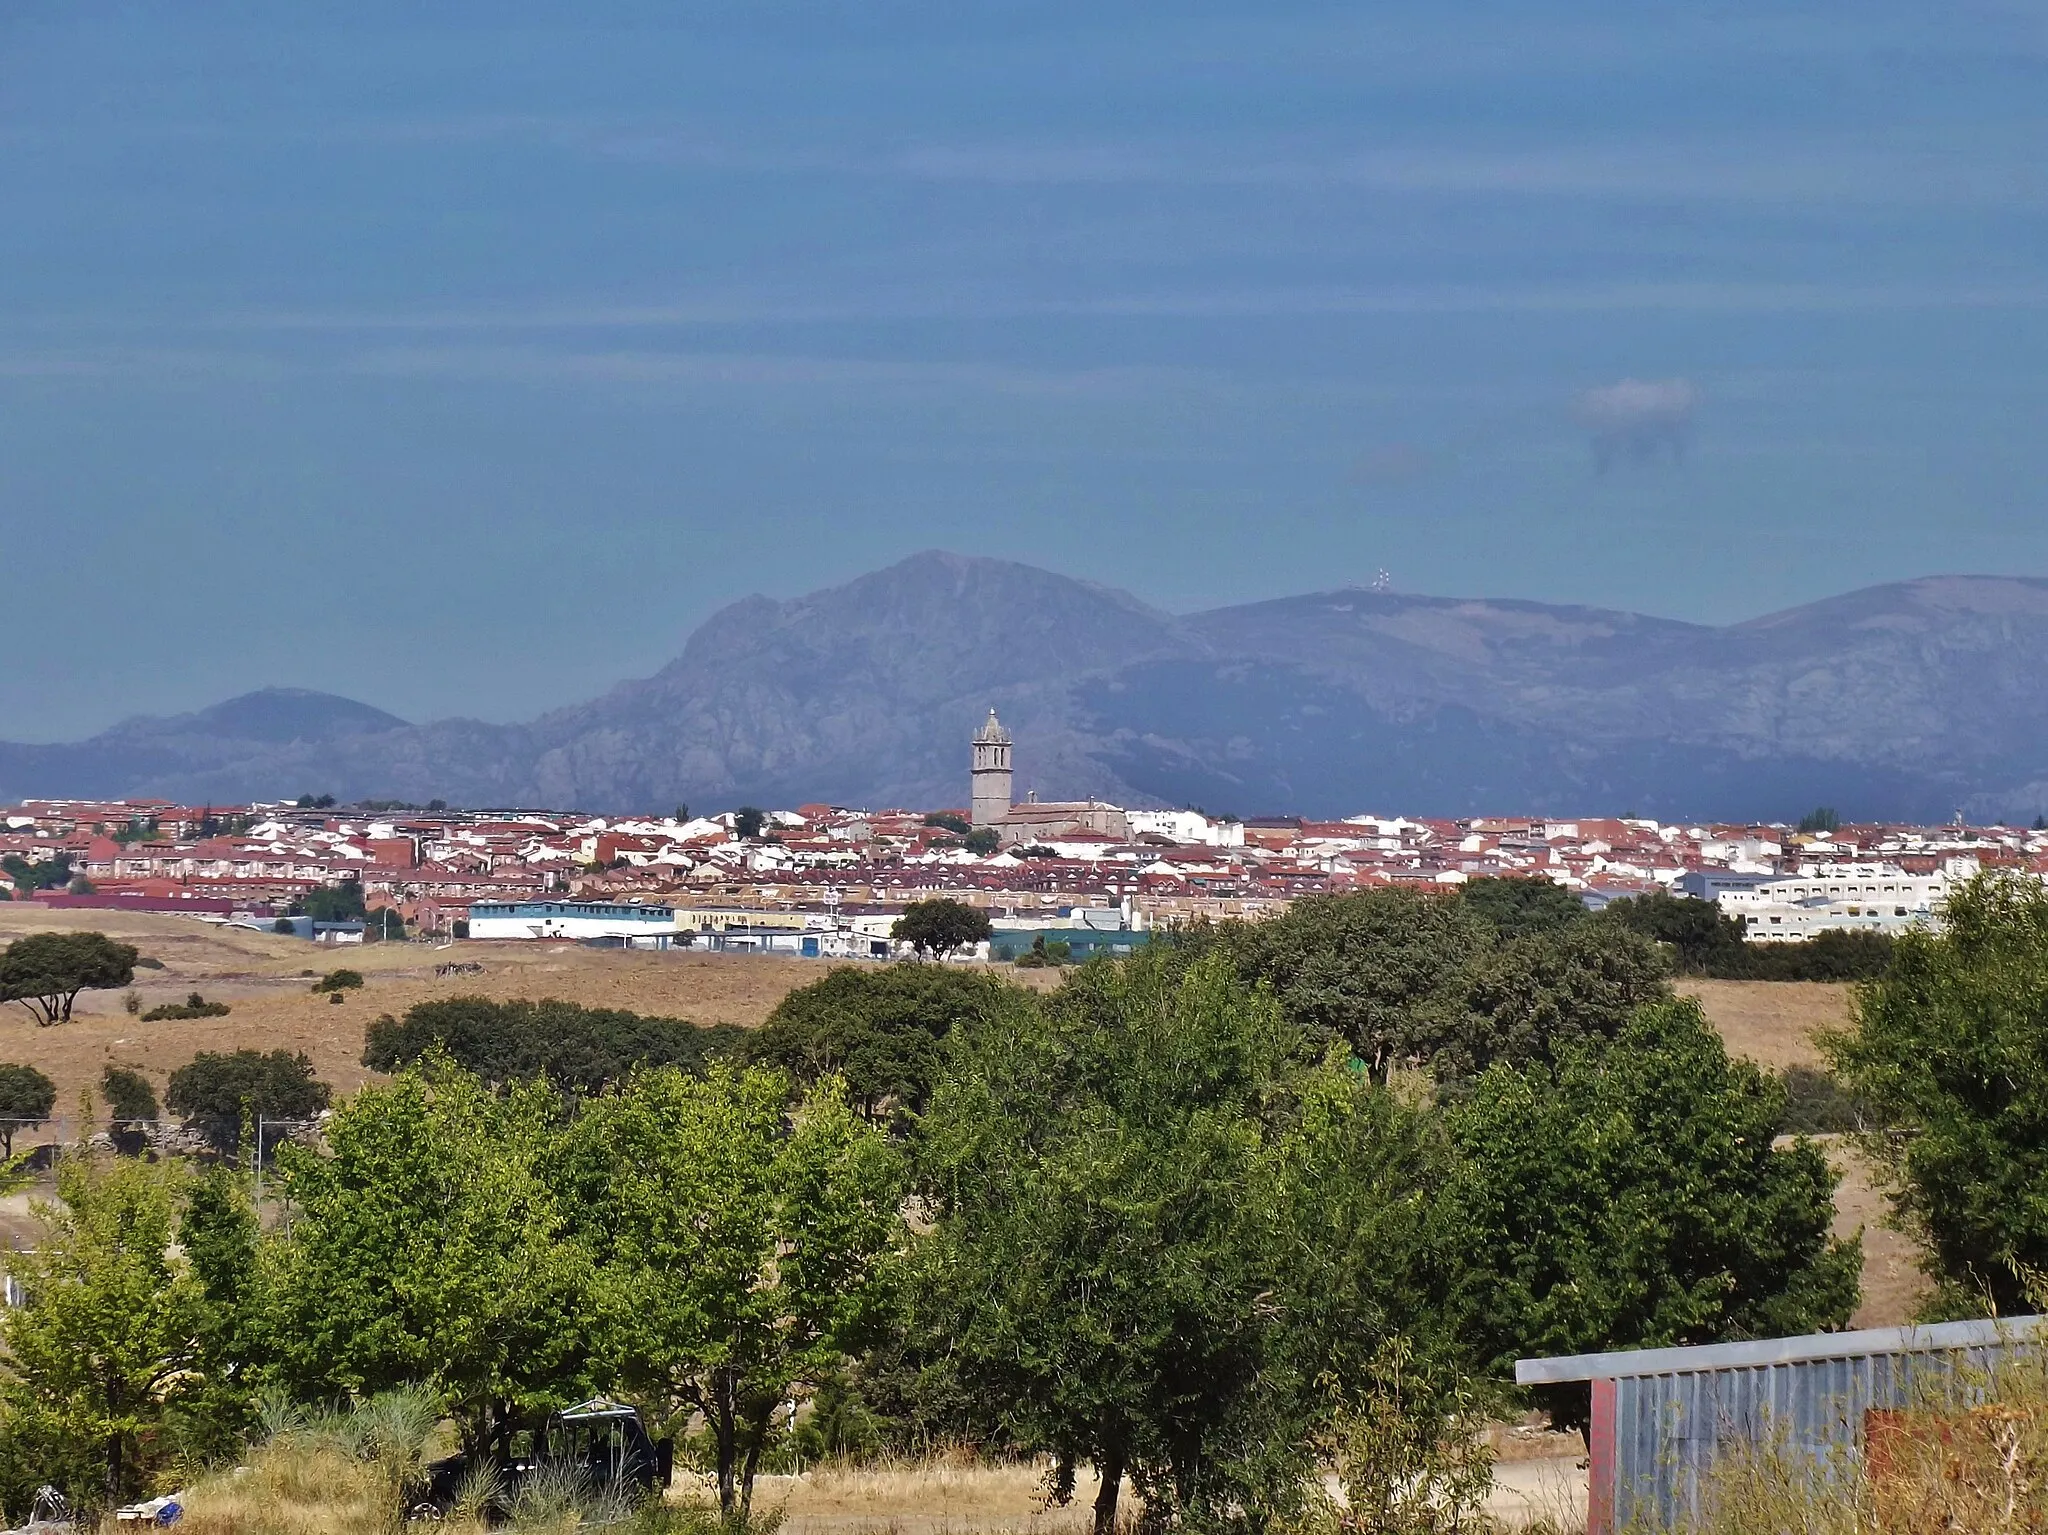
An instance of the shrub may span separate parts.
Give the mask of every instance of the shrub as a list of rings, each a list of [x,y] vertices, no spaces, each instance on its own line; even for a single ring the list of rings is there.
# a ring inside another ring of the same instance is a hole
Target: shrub
[[[132,1125],[157,1122],[160,1113],[159,1104],[154,1089],[146,1076],[134,1069],[109,1065],[103,1070],[100,1091],[108,1106],[111,1117],[118,1124]]]
[[[196,991],[189,994],[185,1004],[162,1004],[142,1014],[142,1021],[176,1021],[229,1015],[232,1009],[228,1004],[207,1002],[201,993]]]
[[[311,990],[316,993],[337,992],[364,987],[365,982],[361,972],[347,968],[338,968],[329,972],[313,984]]]

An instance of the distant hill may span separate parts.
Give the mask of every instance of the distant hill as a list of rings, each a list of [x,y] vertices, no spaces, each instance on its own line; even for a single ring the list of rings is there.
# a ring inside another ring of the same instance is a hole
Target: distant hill
[[[1792,817],[1822,802],[1867,819],[2030,818],[2048,805],[2048,580],[1950,575],[1878,587],[1720,628],[1584,607],[1339,590],[1174,617],[1115,590],[1014,563],[932,552],[793,601],[748,597],[707,619],[668,667],[593,700],[514,727],[455,720],[416,726],[335,696],[274,688],[178,718],[131,720],[75,746],[0,746],[0,798],[59,793],[226,800],[302,793],[617,810],[807,801],[922,805],[963,802],[967,736],[992,704],[1017,736],[1018,788],[1237,812],[1622,812],[1711,818]]]

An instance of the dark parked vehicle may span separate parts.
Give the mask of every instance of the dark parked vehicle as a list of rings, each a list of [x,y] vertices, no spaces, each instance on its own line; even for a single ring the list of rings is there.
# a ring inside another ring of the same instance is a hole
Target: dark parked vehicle
[[[470,1454],[453,1455],[425,1466],[423,1484],[408,1501],[407,1517],[418,1521],[445,1518],[481,1466],[493,1468],[495,1491],[486,1515],[504,1516],[523,1482],[538,1472],[574,1475],[594,1492],[611,1489],[649,1497],[670,1484],[673,1468],[673,1439],[651,1440],[635,1408],[604,1399],[596,1399],[550,1414],[541,1433],[516,1433],[505,1450],[487,1457]]]

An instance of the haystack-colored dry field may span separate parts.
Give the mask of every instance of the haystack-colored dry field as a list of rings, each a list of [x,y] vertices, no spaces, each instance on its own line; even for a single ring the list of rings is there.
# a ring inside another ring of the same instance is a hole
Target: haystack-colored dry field
[[[93,1085],[108,1061],[141,1068],[158,1082],[200,1050],[301,1049],[313,1059],[318,1075],[345,1093],[371,1075],[360,1064],[365,1024],[379,1013],[399,1014],[419,1000],[460,995],[559,999],[707,1023],[759,1024],[786,992],[822,973],[814,962],[765,956],[601,951],[565,943],[460,943],[444,949],[403,943],[330,949],[283,937],[221,928],[173,915],[46,910],[0,902],[0,943],[35,930],[99,930],[163,962],[163,970],[138,969],[134,988],[143,1011],[195,991],[234,1009],[227,1018],[145,1023],[125,1012],[122,992],[85,992],[71,1024],[40,1028],[21,1007],[0,1007],[0,1059],[33,1063],[59,1084],[59,1111],[70,1112],[80,1088]],[[336,1004],[310,990],[313,977],[337,966],[359,970],[368,984]],[[482,975],[435,977],[435,966],[452,961],[481,963]]]
[[[1732,1052],[1776,1070],[1795,1065],[1820,1066],[1821,1057],[1811,1038],[1815,1030],[1847,1027],[1852,987],[1841,983],[1732,981],[1687,978],[1677,983],[1680,993],[1696,997]]]

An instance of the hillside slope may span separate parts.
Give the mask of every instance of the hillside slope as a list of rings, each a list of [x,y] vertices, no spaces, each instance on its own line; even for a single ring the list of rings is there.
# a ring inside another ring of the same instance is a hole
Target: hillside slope
[[[0,746],[0,795],[150,793],[194,801],[302,793],[617,810],[806,801],[934,805],[964,800],[965,739],[991,705],[1018,737],[1018,789],[1255,813],[1610,811],[1716,818],[1794,815],[1818,802],[1870,818],[2029,817],[2048,805],[2048,713],[2035,680],[2048,671],[2048,580],[1947,576],[1877,587],[1720,628],[1584,607],[1339,590],[1172,617],[1122,592],[1012,562],[930,553],[789,602],[753,596],[712,615],[659,672],[521,726],[454,720],[414,726],[349,700],[276,688],[175,719],[129,721],[76,746]]]

